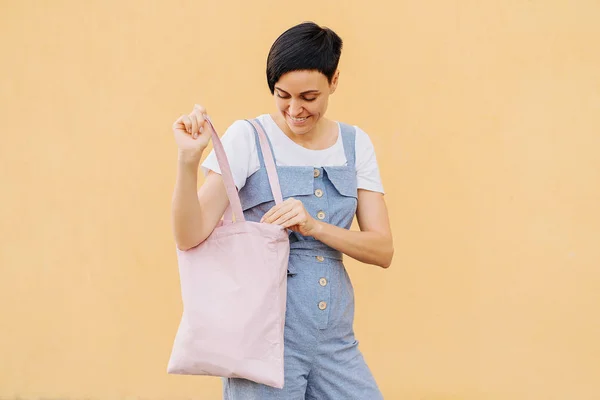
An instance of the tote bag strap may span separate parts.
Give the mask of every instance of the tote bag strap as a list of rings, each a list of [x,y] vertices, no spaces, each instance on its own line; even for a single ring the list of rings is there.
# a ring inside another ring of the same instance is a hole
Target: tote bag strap
[[[239,196],[233,178],[227,157],[221,141],[210,119],[207,117],[206,119],[212,131],[211,136],[213,141],[213,145],[217,159],[221,172],[229,201],[229,205],[225,213],[224,224],[231,223],[232,219],[232,211],[235,216],[236,222],[243,222],[245,220]]]

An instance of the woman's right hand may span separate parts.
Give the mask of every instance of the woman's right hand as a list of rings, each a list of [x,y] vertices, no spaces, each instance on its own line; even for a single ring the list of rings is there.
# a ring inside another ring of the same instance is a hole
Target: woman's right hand
[[[207,146],[211,138],[212,131],[209,124],[206,120],[206,110],[203,106],[196,104],[190,114],[179,117],[174,123],[172,127],[175,139],[179,152],[179,159],[187,163],[199,163],[203,152]]]

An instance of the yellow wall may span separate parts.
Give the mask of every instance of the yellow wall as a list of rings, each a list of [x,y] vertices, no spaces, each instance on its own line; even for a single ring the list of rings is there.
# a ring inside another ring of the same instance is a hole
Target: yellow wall
[[[331,101],[330,117],[362,126],[371,136],[377,150],[394,232],[396,255],[390,271],[347,262],[357,293],[356,329],[363,351],[387,399],[411,400],[600,400],[600,65],[600,3],[593,1],[411,1],[383,2],[306,0],[301,2],[233,1],[96,1],[5,1],[0,1],[0,203],[0,399],[219,399],[221,382],[215,378],[168,376],[166,366],[181,310],[178,275],[170,223],[170,203],[175,174],[176,150],[171,133],[171,122],[197,102],[206,105],[221,133],[233,120],[271,111],[274,106],[264,79],[265,57],[272,42],[285,28],[307,19],[335,28],[345,41],[340,88]]]

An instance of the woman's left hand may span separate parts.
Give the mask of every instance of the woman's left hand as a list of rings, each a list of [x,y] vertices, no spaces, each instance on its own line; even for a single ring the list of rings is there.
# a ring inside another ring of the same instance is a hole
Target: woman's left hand
[[[301,201],[293,198],[289,198],[280,204],[273,207],[264,215],[260,222],[279,225],[283,227],[299,233],[305,236],[313,236],[318,226],[317,221],[309,215]]]

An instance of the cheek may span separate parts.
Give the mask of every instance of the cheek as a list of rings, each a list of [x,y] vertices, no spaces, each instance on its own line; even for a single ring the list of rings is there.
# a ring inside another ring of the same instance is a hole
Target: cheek
[[[321,114],[321,115],[325,113],[328,104],[327,99],[320,99],[316,101],[312,103],[311,103],[308,109],[313,113],[317,114]]]
[[[283,110],[287,109],[291,100],[289,99],[283,99],[276,95],[273,96],[273,97],[275,101],[275,104],[278,109]]]

